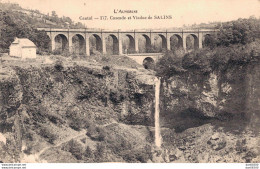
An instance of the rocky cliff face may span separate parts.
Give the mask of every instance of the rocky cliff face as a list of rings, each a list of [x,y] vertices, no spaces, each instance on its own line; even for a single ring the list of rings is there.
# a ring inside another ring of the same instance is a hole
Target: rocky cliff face
[[[112,113],[107,112],[108,115],[102,123],[108,123],[109,119],[125,121],[127,123],[135,124],[139,123],[144,125],[151,121],[149,118],[152,113],[152,109],[154,90],[153,83],[154,75],[146,75],[145,73],[134,70],[114,70],[108,67],[98,68],[91,68],[76,66],[64,68],[61,64],[54,67],[30,68],[25,69],[20,67],[8,68],[9,74],[1,79],[1,115],[6,116],[6,112],[9,112],[8,116],[10,116],[16,112],[22,104],[36,117],[40,117],[41,112],[47,112],[55,114],[54,111],[61,115],[71,109],[79,109],[87,105],[104,107],[116,111]],[[95,118],[102,118],[100,117],[92,117]]]
[[[106,126],[116,123],[123,123],[131,125],[140,125],[149,126],[153,125],[154,99],[154,89],[153,84],[154,75],[148,73],[144,70],[144,72],[131,69],[113,69],[107,66],[103,67],[87,67],[74,65],[65,67],[62,63],[57,63],[52,66],[32,67],[28,68],[16,67],[3,67],[1,79],[0,99],[1,133],[6,133],[3,135],[9,135],[7,140],[11,140],[9,148],[13,148],[16,155],[15,161],[19,159],[19,152],[25,147],[32,147],[32,142],[39,142],[31,148],[30,153],[34,153],[46,146],[39,143],[42,139],[48,143],[54,144],[64,137],[59,135],[59,128],[69,127],[70,129],[78,131],[90,126]],[[98,131],[97,137],[92,135],[93,139],[102,137]],[[13,158],[10,155],[9,160]]]
[[[168,153],[170,161],[181,162],[254,162],[260,159],[260,149],[256,147],[259,142],[259,124],[260,111],[259,107],[260,91],[259,82],[260,78],[259,73],[259,62],[255,62],[247,65],[233,65],[224,71],[216,71],[206,74],[196,70],[188,71],[178,74],[164,81],[161,90],[161,121],[162,127],[171,128],[175,131],[164,130],[162,133],[165,146],[170,146]]]
[[[242,118],[243,123],[249,123],[253,116],[260,116],[255,112],[259,112],[259,85],[257,85],[259,81],[259,63],[255,63],[251,65],[235,65],[228,67],[228,70],[216,71],[210,73],[204,74],[196,70],[184,72],[176,75],[164,81],[162,88],[162,94],[163,98],[161,106],[163,113],[162,113],[166,118],[165,126],[170,126],[169,123],[178,130],[183,130],[190,125],[197,126],[209,121],[216,120],[222,121],[234,119],[238,120],[238,126],[242,127],[240,122]],[[181,121],[192,122],[186,125],[182,123],[178,124],[181,118]]]
[[[25,68],[3,66],[1,70],[0,89],[0,134],[6,138],[6,144],[0,141],[0,158],[6,162],[16,162],[23,158],[20,154],[37,154],[41,159],[50,162],[102,162],[106,161],[129,162],[238,162],[253,162],[259,158],[259,150],[255,146],[259,140],[259,126],[260,90],[259,86],[260,78],[259,63],[254,63],[246,66],[238,65],[233,66],[224,71],[216,71],[205,75],[197,70],[184,72],[161,82],[160,120],[162,128],[161,132],[163,139],[162,150],[153,150],[154,142],[154,75],[150,72],[144,70],[128,69],[116,69],[106,66],[80,66],[75,64],[71,66],[64,66],[61,62],[54,65],[47,65],[39,67],[33,66]],[[79,144],[69,140],[73,138],[81,143]],[[78,147],[77,151],[71,149],[71,145]],[[58,159],[55,154],[62,154]],[[86,149],[85,153],[80,151]],[[42,156],[38,154],[42,151]]]

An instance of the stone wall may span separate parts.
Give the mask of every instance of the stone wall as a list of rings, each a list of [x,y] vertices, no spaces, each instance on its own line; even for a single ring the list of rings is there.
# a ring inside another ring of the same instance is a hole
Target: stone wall
[[[256,62],[248,65],[230,65],[225,71],[215,71],[207,74],[203,74],[197,70],[193,70],[178,74],[164,81],[161,94],[163,99],[161,101],[162,116],[165,116],[163,123],[167,126],[176,127],[181,130],[185,128],[199,125],[216,120],[223,121],[228,120],[237,119],[246,123],[249,123],[250,119],[258,119],[251,116],[259,116],[259,76],[259,67]],[[243,126],[238,120],[238,125]],[[184,121],[186,121],[186,126]]]

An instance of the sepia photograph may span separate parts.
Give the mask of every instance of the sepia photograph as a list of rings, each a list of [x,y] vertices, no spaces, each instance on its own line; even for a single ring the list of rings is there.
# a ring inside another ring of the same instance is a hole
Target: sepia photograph
[[[206,163],[209,168],[213,164],[242,164],[242,168],[259,169],[260,155],[260,0],[130,0],[0,0],[0,165],[1,169],[9,169],[13,167],[24,169],[34,163],[39,167],[47,163],[55,164],[69,163],[83,167],[91,163],[167,163],[178,164]]]

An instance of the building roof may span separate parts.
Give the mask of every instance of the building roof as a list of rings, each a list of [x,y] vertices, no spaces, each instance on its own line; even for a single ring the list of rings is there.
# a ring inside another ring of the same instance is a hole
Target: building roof
[[[14,42],[11,43],[14,44],[21,44],[21,47],[36,47],[36,45],[30,40],[26,38],[15,38]]]

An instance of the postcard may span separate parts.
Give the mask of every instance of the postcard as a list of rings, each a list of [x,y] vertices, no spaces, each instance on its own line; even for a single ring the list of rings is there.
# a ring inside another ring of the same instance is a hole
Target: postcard
[[[109,1],[103,0],[0,0],[0,160],[2,168],[30,168],[30,164],[38,166],[55,163],[82,166],[92,163],[150,163],[161,163],[184,164],[206,163],[208,168],[212,165],[240,163],[241,168],[259,168],[260,156],[260,84],[260,0],[247,1],[239,0],[173,0],[134,0],[130,1],[114,0]]]

